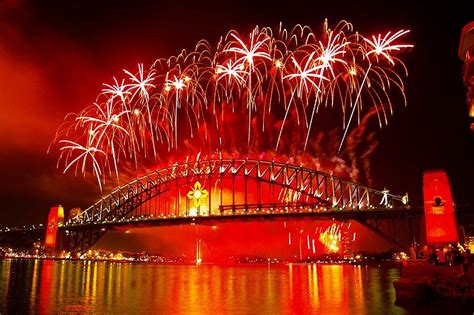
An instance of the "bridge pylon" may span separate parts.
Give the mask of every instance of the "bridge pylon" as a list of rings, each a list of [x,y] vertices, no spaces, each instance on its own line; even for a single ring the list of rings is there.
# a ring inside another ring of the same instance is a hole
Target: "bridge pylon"
[[[423,178],[423,185],[424,205],[427,243],[433,245],[438,245],[442,246],[447,243],[457,243],[459,239],[457,231],[457,225],[454,205],[449,178],[444,170],[432,170],[424,172]]]
[[[64,225],[64,208],[60,205],[50,208],[46,230],[45,240],[44,247],[46,252],[56,253],[62,250],[63,240],[62,232],[59,228]]]

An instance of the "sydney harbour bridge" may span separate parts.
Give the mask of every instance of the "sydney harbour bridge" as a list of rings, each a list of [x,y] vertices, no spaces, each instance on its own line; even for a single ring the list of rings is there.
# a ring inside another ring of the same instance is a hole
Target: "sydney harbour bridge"
[[[39,237],[44,238],[46,228],[54,233],[54,246],[74,252],[84,252],[97,242],[108,231],[125,227],[130,228],[170,225],[209,225],[233,221],[305,220],[332,220],[340,222],[356,220],[386,239],[402,247],[408,244],[399,244],[400,233],[405,233],[399,228],[400,222],[409,227],[410,238],[414,238],[414,223],[423,213],[421,209],[410,208],[407,196],[391,195],[388,190],[376,190],[336,176],[300,166],[263,160],[222,158],[224,159],[206,159],[168,166],[149,173],[115,189],[84,210],[70,213],[69,218],[63,222],[63,214],[56,213],[50,216],[47,228],[39,226],[33,229],[14,229],[0,233],[0,241],[4,243],[14,240]]]

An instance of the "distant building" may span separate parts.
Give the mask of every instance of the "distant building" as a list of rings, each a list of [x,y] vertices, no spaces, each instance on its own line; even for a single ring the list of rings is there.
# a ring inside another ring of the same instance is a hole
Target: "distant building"
[[[464,83],[467,89],[467,93],[466,97],[468,108],[468,112],[470,117],[474,119],[474,20],[465,25],[462,31],[458,53],[459,58],[464,62],[463,71],[462,71]],[[471,122],[471,129],[474,133],[474,122]]]

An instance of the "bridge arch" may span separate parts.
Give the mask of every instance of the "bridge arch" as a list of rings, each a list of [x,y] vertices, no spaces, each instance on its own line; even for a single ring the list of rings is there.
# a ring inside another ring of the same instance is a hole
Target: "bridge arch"
[[[221,193],[219,197],[219,213],[208,212],[209,215],[216,214],[223,214],[230,210],[234,212],[239,209],[248,210],[253,208],[261,210],[266,206],[302,206],[309,205],[320,210],[337,209],[345,211],[356,210],[384,209],[408,204],[404,197],[369,188],[351,181],[345,180],[333,175],[303,167],[263,160],[239,159],[211,159],[172,165],[149,173],[115,189],[110,193],[104,196],[92,205],[69,220],[68,225],[101,223],[122,218],[151,199],[167,192],[182,183],[177,181],[184,179],[189,186],[182,187],[186,193],[198,181],[206,181],[220,183],[220,187],[207,187],[211,192],[216,190],[223,192],[224,179],[231,178],[233,186],[232,196],[235,197],[235,181],[240,177],[247,183],[251,179],[261,184],[266,184],[281,189],[278,193],[279,197],[269,196],[275,202],[239,203],[233,198],[231,203],[226,203]],[[181,211],[173,215],[180,216],[186,216],[190,215],[189,211]],[[245,195],[249,193],[249,188],[244,185],[244,199],[248,200]],[[261,196],[256,196],[261,200],[266,199]]]

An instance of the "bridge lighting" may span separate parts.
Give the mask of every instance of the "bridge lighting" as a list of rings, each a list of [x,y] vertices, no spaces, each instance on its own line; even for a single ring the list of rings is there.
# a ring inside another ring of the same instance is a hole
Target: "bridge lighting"
[[[189,192],[187,193],[187,197],[192,200],[194,201],[194,207],[199,208],[203,199],[205,199],[208,195],[209,194],[207,190],[202,188],[201,182],[197,181],[196,182]]]
[[[409,201],[408,193],[407,193],[403,196],[402,197],[402,202],[405,206],[406,205],[410,202]]]
[[[196,200],[200,199],[202,194],[200,190],[195,190],[197,191],[194,191],[193,195],[194,199],[198,199]]]

